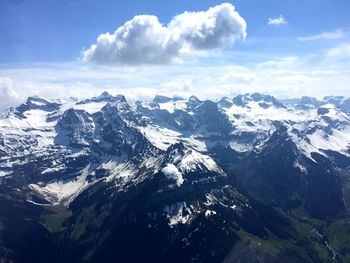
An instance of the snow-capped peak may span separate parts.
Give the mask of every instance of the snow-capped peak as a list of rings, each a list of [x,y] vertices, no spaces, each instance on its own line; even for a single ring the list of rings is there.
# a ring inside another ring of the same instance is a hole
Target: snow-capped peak
[[[231,151],[238,155],[246,156],[250,153],[258,154],[263,152],[281,127],[285,127],[284,139],[293,142],[293,151],[298,151],[298,155],[315,162],[314,153],[327,157],[327,151],[336,151],[343,156],[350,156],[350,115],[341,107],[346,107],[347,98],[329,98],[322,102],[304,98],[304,102],[320,104],[314,107],[300,107],[300,103],[283,103],[271,96],[256,93],[239,95],[232,99],[225,97],[217,102],[208,100],[202,101],[193,96],[188,99],[158,96],[151,102],[138,102],[133,105],[128,104],[124,95],[112,96],[104,91],[100,96],[84,100],[48,100],[38,97],[28,98],[27,102],[0,117],[0,169],[1,179],[13,175],[12,167],[15,163],[18,167],[32,161],[21,157],[30,155],[32,159],[43,158],[45,165],[44,171],[37,171],[38,177],[33,176],[30,184],[39,185],[43,179],[48,180],[45,184],[52,188],[66,182],[57,177],[66,169],[65,162],[77,162],[75,168],[69,173],[73,178],[77,178],[77,173],[90,163],[90,169],[101,169],[97,171],[92,170],[88,177],[93,182],[100,179],[106,168],[102,165],[115,158],[113,167],[129,167],[128,176],[119,177],[120,171],[111,172],[113,176],[107,178],[118,178],[125,184],[142,176],[134,173],[138,165],[148,171],[161,171],[179,187],[186,183],[188,174],[198,172],[211,174],[207,176],[226,175],[212,154],[218,151]],[[293,162],[301,166],[303,162],[298,159]],[[72,183],[71,177],[66,181]],[[35,186],[31,189],[41,190]],[[47,174],[53,174],[51,179]],[[85,185],[85,178],[81,185]]]

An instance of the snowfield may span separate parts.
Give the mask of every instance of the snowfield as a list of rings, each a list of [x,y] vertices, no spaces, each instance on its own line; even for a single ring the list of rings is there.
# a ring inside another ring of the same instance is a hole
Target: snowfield
[[[123,95],[113,96],[105,92],[99,96],[82,101],[73,98],[52,100],[39,97],[29,97],[27,102],[1,115],[0,122],[0,178],[4,179],[13,175],[14,167],[33,163],[39,158],[44,164],[27,187],[53,204],[63,203],[67,205],[80,193],[90,186],[100,181],[111,182],[117,187],[145,180],[146,174],[161,171],[170,183],[180,188],[186,181],[187,174],[203,171],[218,175],[227,176],[209,153],[216,147],[222,147],[244,155],[263,150],[266,143],[284,127],[288,141],[292,141],[303,156],[314,162],[313,152],[327,157],[327,151],[334,151],[346,156],[350,156],[350,117],[348,112],[342,108],[342,100],[336,100],[331,97],[313,104],[302,102],[306,99],[297,100],[293,103],[280,101],[268,95],[256,94],[240,95],[234,98],[224,98],[217,102],[202,101],[193,96],[188,99],[157,96],[152,102],[138,102],[130,106]],[[183,213],[187,208],[183,205],[165,209],[173,216],[168,217],[172,225],[189,219]],[[305,174],[309,172],[298,159],[293,166]],[[67,170],[66,162],[77,162],[75,170]],[[89,164],[79,168],[80,160],[88,160]],[[178,149],[171,150],[174,145],[183,145]],[[130,154],[135,154],[138,158],[130,159]],[[207,217],[215,214],[208,210]]]

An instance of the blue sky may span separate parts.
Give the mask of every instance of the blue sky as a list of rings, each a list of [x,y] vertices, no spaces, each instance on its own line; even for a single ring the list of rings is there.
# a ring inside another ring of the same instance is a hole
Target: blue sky
[[[220,5],[223,1],[190,0],[162,1],[131,1],[63,0],[59,1],[37,0],[2,0],[0,4],[0,31],[2,38],[0,44],[0,99],[8,98],[14,103],[33,93],[49,96],[57,95],[56,89],[67,95],[66,89],[70,91],[70,95],[83,94],[87,96],[106,88],[116,94],[120,92],[136,94],[142,97],[148,94],[180,92],[183,96],[198,92],[203,98],[247,92],[260,91],[280,97],[289,97],[299,95],[312,95],[318,97],[333,93],[339,95],[350,95],[348,91],[350,58],[350,21],[348,13],[350,9],[350,1],[344,0],[239,0],[229,2],[247,25],[246,29],[239,28],[240,36],[222,37],[215,48],[194,48],[197,42],[175,43],[176,45],[191,46],[184,57],[179,55],[183,50],[176,50],[172,57],[157,56],[157,63],[153,63],[154,53],[149,60],[135,59],[129,64],[130,57],[117,57],[107,63],[95,54],[90,58],[84,59],[83,49],[87,50],[97,43],[96,37],[107,32],[112,36],[115,30],[137,15],[146,14],[156,16],[164,28],[177,15],[186,11],[199,12]],[[209,83],[205,88],[200,80],[209,77],[205,83]],[[273,75],[281,77],[279,81],[274,81]],[[205,70],[212,66],[210,74]],[[267,74],[272,77],[264,79]],[[269,19],[274,22],[269,25]],[[244,31],[248,36],[243,37]],[[134,74],[138,74],[137,81]]]
[[[219,1],[192,0],[164,1],[157,0],[149,1],[116,1],[108,0],[104,1],[88,0],[75,1],[71,0],[54,1],[40,0],[23,1],[19,0],[2,0],[0,14],[0,30],[5,41],[0,41],[0,63],[20,62],[69,61],[79,58],[82,47],[90,45],[101,32],[113,32],[117,27],[138,14],[152,14],[157,16],[161,22],[166,23],[175,15],[187,10],[194,11],[206,10],[210,7],[223,2]],[[339,28],[346,28],[350,26],[349,18],[350,2],[346,0],[289,0],[285,1],[273,0],[262,1],[258,0],[243,0],[239,1],[232,1],[238,11],[248,24],[248,34],[250,38],[261,38],[265,41],[259,45],[249,46],[249,49],[274,54],[283,54],[286,48],[279,43],[290,43],[291,53],[307,52],[315,47],[308,45],[296,45],[295,40],[298,36],[309,35],[315,35],[325,31],[332,31]],[[266,25],[268,17],[277,17],[281,14],[288,19],[288,25],[283,27],[271,28]],[[322,43],[326,46],[331,43]]]

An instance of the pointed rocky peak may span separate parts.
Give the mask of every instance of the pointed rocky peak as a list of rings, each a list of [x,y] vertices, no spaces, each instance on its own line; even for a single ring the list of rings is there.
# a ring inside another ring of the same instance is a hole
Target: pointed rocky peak
[[[134,104],[136,108],[136,111],[142,114],[146,115],[151,114],[152,110],[157,109],[159,109],[159,105],[153,102],[146,102],[138,100],[134,103]]]
[[[100,110],[103,112],[114,112],[118,111],[129,110],[130,109],[130,105],[128,104],[126,99],[124,95],[118,95],[114,97],[112,97],[113,99],[112,101],[108,101],[108,103]]]
[[[127,101],[125,97],[126,96],[121,95],[117,95],[115,98],[115,102],[114,100],[113,105],[117,107],[118,111],[122,112],[131,111],[132,111],[132,109],[128,102]]]
[[[126,97],[123,95],[119,94],[114,98],[119,102],[127,103]]]
[[[70,118],[68,119],[74,118],[78,115],[77,112],[79,110],[76,110],[72,108],[71,108],[67,110],[63,113],[62,118]]]
[[[140,100],[136,100],[134,103],[135,106],[139,106],[143,104],[144,102]]]
[[[67,101],[76,102],[80,100],[76,97],[72,96],[70,97],[66,100],[59,99],[57,100],[63,102]]]
[[[253,101],[258,102],[264,100],[265,96],[265,95],[258,93],[254,93],[250,95],[250,97]]]
[[[194,110],[194,114],[198,121],[199,125],[200,126],[204,127],[207,131],[212,132],[216,132],[225,133],[230,132],[232,128],[232,124],[229,120],[226,114],[223,113],[221,108],[218,107],[218,104],[209,100],[207,100],[203,102]]]
[[[1,113],[0,114],[0,119],[7,118],[11,118],[11,116],[16,116],[16,109],[12,107],[9,108],[9,109]]]
[[[106,91],[103,91],[99,96],[84,100],[77,103],[78,104],[96,103],[99,102],[108,102],[112,103],[118,101],[123,99],[120,97],[124,97],[125,100],[125,97],[121,95],[118,95],[115,97],[110,94]]]
[[[285,104],[284,106],[283,103],[274,97],[270,95],[266,95],[258,93],[254,93],[250,96],[255,102],[259,102],[259,106],[264,107],[262,108],[267,108],[271,106],[273,106],[277,108],[285,108]]]
[[[37,96],[30,96],[32,97],[28,97],[26,103],[28,104],[32,103],[37,104],[47,104],[51,102],[43,97]]]
[[[227,97],[223,97],[223,99],[222,97],[218,103],[221,107],[226,108],[230,108],[233,104],[233,102],[228,98]]]
[[[56,110],[57,110],[60,105],[59,103],[51,101],[42,97],[38,96],[31,96],[33,97],[28,97],[27,101],[15,109],[21,114],[28,110],[37,109],[50,112]]]
[[[131,109],[131,108],[126,99],[124,95],[116,95],[118,96],[114,97],[113,105],[115,105],[117,107],[118,111],[123,112],[132,110]]]
[[[272,96],[259,93],[253,93],[251,94],[247,93],[249,94],[239,95],[237,96],[232,99],[233,104],[238,105],[236,106],[244,107],[249,106],[250,102],[256,103],[262,108],[266,109],[270,107],[281,108],[286,108],[284,104],[280,101],[274,97]]]
[[[195,96],[194,95],[190,96],[190,98],[188,100],[189,102],[194,103],[200,103],[201,101]]]
[[[232,99],[232,101],[235,105],[243,107],[247,104],[247,97],[244,95],[238,95]]]
[[[201,104],[198,108],[199,110],[212,111],[218,111],[218,107],[217,103],[214,102],[210,100],[206,100],[201,103]]]
[[[138,118],[137,113],[133,109],[126,101],[124,96],[120,96],[118,101],[117,101],[113,103],[108,103],[101,109],[101,113],[108,119],[112,119],[119,122],[123,120],[135,123],[138,123]]]
[[[325,104],[321,101],[320,101],[313,97],[303,96],[297,104],[297,105],[307,107],[318,107],[322,105],[323,104]]]
[[[107,91],[102,92],[99,96],[95,97],[98,99],[112,98],[114,96],[110,95]]]
[[[315,98],[314,97],[302,96],[302,98],[300,100],[301,103],[306,104],[311,104],[318,103],[318,100]]]
[[[65,111],[58,123],[60,125],[64,125],[62,126],[76,124],[80,122],[80,120],[79,116],[75,110],[73,109],[67,109],[69,110]]]
[[[282,102],[283,104],[293,106],[293,107],[295,106],[302,109],[306,109],[318,107],[324,104],[324,102],[317,99],[313,97],[305,96],[300,97],[302,98],[297,98],[283,99]]]
[[[284,124],[276,122],[275,125],[276,125],[276,129],[271,135],[261,148],[259,150],[263,155],[266,154],[272,154],[270,153],[274,151],[271,149],[279,149],[279,150],[275,152],[282,152],[284,151],[286,155],[288,153],[287,152],[293,155],[294,156],[297,151],[297,147],[296,145],[291,138],[287,128]]]
[[[83,110],[76,110],[72,108],[67,110],[63,113],[63,114],[60,121],[59,120],[59,124],[70,125],[72,125],[81,123],[85,122],[83,121],[88,118],[88,113]]]
[[[324,100],[325,102],[330,103],[334,105],[338,108],[342,110],[342,111],[346,113],[350,113],[350,98],[346,98],[343,96],[328,96],[324,98]]]
[[[190,110],[192,110],[196,108],[197,106],[201,104],[201,102],[197,97],[192,95],[188,100],[187,104],[187,108]]]
[[[55,127],[56,133],[57,133],[54,140],[55,144],[59,145],[63,145],[75,148],[79,148],[83,146],[88,146],[90,140],[92,136],[95,125],[94,126],[93,118],[86,111],[73,109],[66,110],[57,123]]]
[[[320,101],[313,97],[305,96],[300,97],[302,98],[287,99],[283,100],[283,103],[290,106],[295,107],[298,109],[304,110],[308,110],[312,108],[317,108],[324,104],[324,102]]]
[[[334,104],[335,105],[340,104],[338,103],[344,102],[342,101],[346,98],[343,96],[325,96],[323,99],[325,102]]]
[[[173,100],[169,97],[164,96],[160,95],[156,95],[154,99],[153,100],[154,103],[165,103],[170,101]]]
[[[347,113],[350,113],[350,98],[345,98],[347,99],[344,99],[340,105],[338,107],[343,111]]]
[[[102,106],[101,113],[112,114],[110,113],[115,113],[117,112],[117,108],[116,106],[111,104],[112,103],[107,103],[103,108]]]

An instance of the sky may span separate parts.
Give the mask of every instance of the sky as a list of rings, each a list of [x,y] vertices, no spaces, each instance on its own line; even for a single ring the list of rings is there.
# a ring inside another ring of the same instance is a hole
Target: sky
[[[91,97],[106,90],[113,94],[125,94],[129,100],[150,99],[156,94],[172,96],[177,95],[187,97],[193,94],[203,99],[217,99],[223,96],[233,96],[241,93],[260,92],[283,98],[299,97],[305,95],[320,98],[327,95],[337,95],[350,96],[350,18],[348,14],[350,0],[245,0],[229,1],[189,0],[166,1],[154,0],[150,1],[86,0],[1,0],[0,5],[0,110],[20,103],[29,96],[36,95],[52,98],[73,96],[78,97]]]

